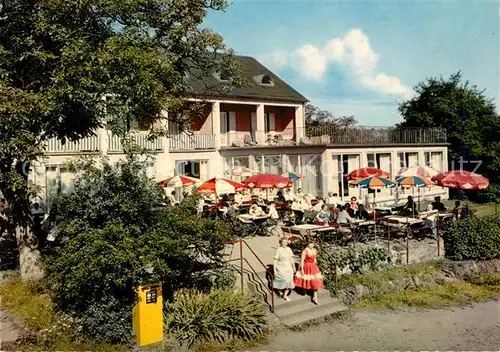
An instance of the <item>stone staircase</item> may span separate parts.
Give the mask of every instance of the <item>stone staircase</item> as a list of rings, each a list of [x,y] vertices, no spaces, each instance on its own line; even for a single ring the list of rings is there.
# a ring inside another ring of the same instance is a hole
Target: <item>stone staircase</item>
[[[310,296],[296,289],[289,294],[290,301],[288,302],[274,294],[274,313],[278,318],[281,324],[287,327],[296,327],[332,316],[344,313],[348,311],[348,307],[344,305],[336,298],[331,296],[329,291],[322,289],[318,291],[318,296],[319,306],[312,303]],[[266,272],[260,272],[256,275],[250,271],[244,271],[247,278],[247,284],[248,288],[253,295],[263,300],[266,306],[271,308],[272,297],[269,289],[270,285],[270,280],[266,276]]]

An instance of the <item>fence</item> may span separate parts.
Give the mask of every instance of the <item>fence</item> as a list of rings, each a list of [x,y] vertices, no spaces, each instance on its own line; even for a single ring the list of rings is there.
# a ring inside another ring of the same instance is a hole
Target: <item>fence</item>
[[[215,135],[209,134],[191,134],[181,133],[183,134],[169,135],[169,149],[173,151],[177,151],[184,150],[188,151],[195,150],[208,150],[215,149]]]

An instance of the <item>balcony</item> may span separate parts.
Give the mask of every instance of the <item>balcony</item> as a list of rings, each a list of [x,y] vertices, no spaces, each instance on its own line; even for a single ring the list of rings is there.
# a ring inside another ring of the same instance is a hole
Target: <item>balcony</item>
[[[221,146],[225,147],[278,146],[305,145],[352,145],[375,146],[383,145],[426,144],[438,144],[447,142],[446,130],[438,128],[403,128],[399,129],[394,127],[364,127],[360,126],[345,128],[337,128],[333,126],[315,126],[299,129],[286,129],[282,131],[248,131],[244,132],[240,131],[221,134]]]
[[[131,134],[132,140],[136,143],[139,148],[150,151],[155,152],[159,152],[163,151],[163,147],[162,138],[150,139],[148,132],[140,132]],[[110,135],[108,142],[108,152],[113,153],[123,153],[123,147],[120,136]]]
[[[209,134],[189,134],[183,133],[181,134],[173,134],[168,137],[169,143],[169,151],[184,151],[207,150],[215,150],[215,135]]]
[[[89,136],[91,137],[86,137],[74,142],[68,141],[64,143],[61,139],[53,138],[49,139],[46,144],[45,150],[47,154],[67,154],[90,153],[96,153],[100,151],[100,140],[98,136]]]
[[[304,144],[318,144],[363,145],[412,144],[431,144],[446,143],[447,139],[446,130],[439,128],[407,128],[385,127],[368,127],[358,126],[345,128],[341,128],[332,126],[315,126],[306,128],[305,135],[308,137],[303,140]]]

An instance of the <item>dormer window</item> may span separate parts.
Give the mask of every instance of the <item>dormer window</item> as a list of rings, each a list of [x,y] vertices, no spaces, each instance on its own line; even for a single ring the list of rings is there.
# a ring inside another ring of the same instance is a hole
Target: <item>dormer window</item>
[[[217,72],[213,74],[213,77],[217,79],[218,81],[225,82],[230,82],[231,78],[230,77],[227,73],[221,72]]]
[[[264,75],[262,78],[261,83],[264,85],[273,85],[273,81],[271,76],[269,75]]]
[[[268,74],[264,74],[262,75],[254,76],[253,79],[258,85],[263,86],[270,86],[270,87],[274,86],[274,82],[272,76]]]

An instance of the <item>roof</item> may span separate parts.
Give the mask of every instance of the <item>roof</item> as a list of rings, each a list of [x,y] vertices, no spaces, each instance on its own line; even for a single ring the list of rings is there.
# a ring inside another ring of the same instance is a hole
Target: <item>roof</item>
[[[242,87],[231,86],[230,83],[223,83],[214,76],[205,76],[199,79],[193,75],[188,75],[187,82],[194,92],[202,94],[204,93],[212,97],[241,98],[261,100],[282,101],[287,102],[304,103],[309,100],[303,96],[270,70],[254,58],[249,56],[245,56],[235,55],[235,59],[241,62],[242,70],[242,74],[247,83]],[[261,78],[265,75],[269,75],[272,79],[274,85],[262,85],[257,83],[256,78]],[[208,94],[207,90],[211,91]]]

